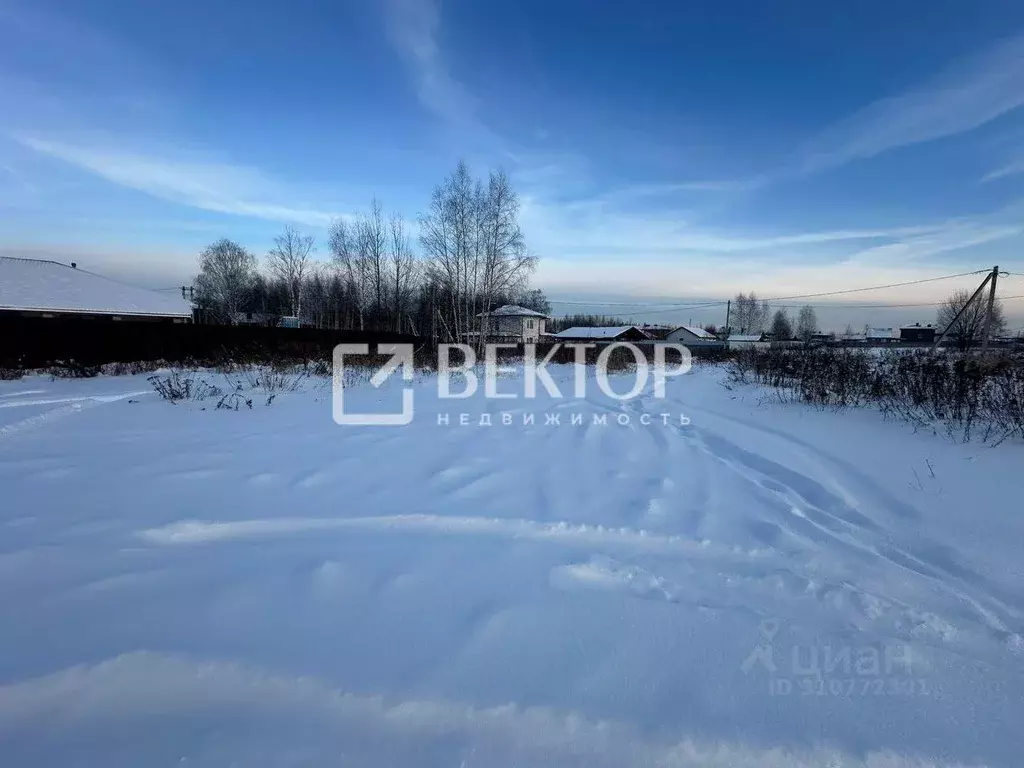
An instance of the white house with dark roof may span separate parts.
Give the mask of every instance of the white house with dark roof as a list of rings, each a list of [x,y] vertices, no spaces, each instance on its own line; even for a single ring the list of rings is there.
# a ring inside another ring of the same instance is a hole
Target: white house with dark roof
[[[545,325],[548,317],[542,313],[516,305],[504,305],[491,311],[481,313],[477,316],[480,320],[480,333],[484,333],[489,340],[514,341],[522,343],[537,343],[546,332]]]
[[[0,314],[42,317],[63,317],[72,316],[102,318],[112,320],[189,322],[192,317],[192,305],[177,292],[163,293],[133,286],[69,265],[50,260],[0,257]]]
[[[721,344],[717,337],[704,329],[696,326],[680,326],[669,332],[665,337],[664,341],[692,346],[716,346]]]

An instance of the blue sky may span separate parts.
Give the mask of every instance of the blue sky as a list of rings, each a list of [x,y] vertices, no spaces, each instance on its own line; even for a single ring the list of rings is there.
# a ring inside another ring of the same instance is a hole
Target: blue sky
[[[323,240],[329,220],[363,209],[372,196],[411,218],[426,207],[430,190],[462,157],[479,171],[502,165],[521,194],[527,244],[542,258],[534,283],[556,296],[725,297],[743,289],[779,296],[885,283],[1000,265],[1024,274],[1024,6],[1018,2],[629,2],[533,0],[505,3],[466,0],[143,2],[136,0],[0,0],[0,253],[51,255],[155,287],[188,281],[204,244],[227,235],[262,255],[283,225],[293,223]],[[943,282],[866,295],[863,300],[929,301],[942,296],[953,284]],[[1024,278],[1006,279],[1001,294],[1024,294]]]

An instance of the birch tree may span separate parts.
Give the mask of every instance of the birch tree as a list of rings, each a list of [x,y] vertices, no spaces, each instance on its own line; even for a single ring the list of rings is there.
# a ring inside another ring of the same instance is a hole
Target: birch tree
[[[302,235],[295,227],[287,226],[282,234],[274,239],[275,246],[269,251],[267,259],[269,271],[286,285],[291,306],[291,314],[297,317],[301,315],[302,290],[304,278],[310,270],[310,256],[314,249],[314,237],[309,235]]]
[[[329,231],[329,247],[332,257],[332,263],[338,272],[345,291],[349,298],[353,313],[352,317],[345,318],[343,322],[350,326],[354,324],[361,330],[365,329],[366,299],[366,290],[368,282],[368,271],[366,262],[357,245],[357,227],[345,219],[337,219],[332,224]]]
[[[768,323],[770,312],[770,308],[768,303],[757,298],[756,293],[752,292],[748,295],[740,293],[733,299],[733,319],[730,324],[742,333],[759,333],[763,331]]]
[[[416,260],[411,247],[408,233],[403,218],[395,212],[389,222],[388,240],[389,282],[391,305],[390,309],[394,317],[393,327],[396,332],[401,332],[402,322],[416,278]]]
[[[461,162],[449,177],[433,191],[429,211],[420,217],[420,240],[424,254],[427,279],[434,284],[443,305],[437,307],[442,334],[450,340],[461,338],[474,327],[476,315],[487,309],[499,296],[519,294],[536,264],[536,258],[528,252],[518,221],[520,202],[504,171],[491,172],[486,185],[473,179],[466,164]]]

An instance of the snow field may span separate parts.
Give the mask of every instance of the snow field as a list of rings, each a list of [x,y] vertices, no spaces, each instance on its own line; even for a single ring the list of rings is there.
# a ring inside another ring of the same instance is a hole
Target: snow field
[[[586,400],[438,400],[432,377],[415,382],[416,417],[406,427],[340,427],[331,420],[330,389],[314,382],[249,411],[202,410],[199,403],[168,404],[147,392],[145,377],[0,382],[0,607],[9,620],[0,633],[0,754],[9,765],[597,765],[834,766],[1019,765],[1024,694],[1024,568],[1020,561],[1020,444],[988,449],[916,434],[871,412],[819,413],[797,405],[761,405],[756,389],[726,391],[716,368],[702,366],[668,384],[668,397],[614,401],[589,386]],[[391,404],[395,393],[362,385],[350,395],[368,408]],[[662,413],[686,414],[691,424],[662,423]]]

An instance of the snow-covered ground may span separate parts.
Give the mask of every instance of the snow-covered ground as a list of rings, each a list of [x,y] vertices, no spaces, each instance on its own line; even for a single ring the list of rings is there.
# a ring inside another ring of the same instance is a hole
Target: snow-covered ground
[[[668,397],[614,401],[590,385],[586,399],[438,400],[433,378],[416,381],[414,423],[400,427],[341,427],[332,422],[330,391],[321,382],[237,412],[160,401],[142,376],[68,381],[38,377],[0,383],[0,762],[5,766],[795,766],[1024,765],[1024,445],[956,445],[865,412],[832,413],[761,401],[755,389],[727,390],[715,368],[698,368],[668,384]],[[351,396],[368,408],[396,393],[366,386]]]

